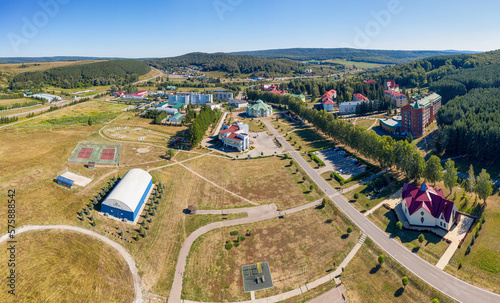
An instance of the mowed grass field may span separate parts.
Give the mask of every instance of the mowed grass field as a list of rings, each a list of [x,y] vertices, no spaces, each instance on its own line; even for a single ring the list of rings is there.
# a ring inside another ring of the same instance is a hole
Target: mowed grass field
[[[109,246],[89,236],[67,231],[49,230],[51,231],[37,231],[27,232],[16,236],[16,264],[15,268],[17,276],[15,297],[7,293],[6,279],[2,286],[0,297],[0,302],[132,302],[134,296],[133,279],[129,268],[122,256]],[[8,262],[7,243],[1,243],[0,248],[2,252],[0,259],[0,270],[6,278],[9,271]]]
[[[271,157],[243,160],[233,160],[216,157],[203,157],[184,163],[188,167],[204,177],[227,189],[228,190],[259,204],[275,203],[285,209],[308,203],[323,197],[323,193],[318,190],[310,191],[309,187],[311,183],[309,180],[303,181],[301,177],[306,175],[301,169],[297,174],[295,165],[290,166],[289,161],[281,156],[275,156]],[[224,205],[206,205],[206,207],[213,208],[220,208]]]
[[[430,302],[437,297],[440,303],[455,302],[455,301],[444,295],[421,280],[384,253],[381,249],[368,238],[346,268],[345,271],[340,278],[347,291],[348,301],[355,303],[404,302],[404,303],[413,302],[417,303],[426,302]],[[378,264],[378,257],[381,253],[385,255],[385,262],[379,269]],[[401,280],[403,276],[408,276],[409,283],[404,290]]]
[[[24,103],[29,102],[36,101],[36,99],[30,98],[18,98],[16,99],[0,99],[0,105],[5,106],[10,106],[16,103]]]
[[[186,270],[184,275],[183,298],[206,302],[216,302],[250,300],[250,294],[243,291],[241,266],[261,262],[269,262],[274,288],[256,292],[256,297],[260,298],[285,292],[297,288],[306,283],[322,277],[332,270],[333,262],[340,263],[358,240],[360,233],[356,228],[348,237],[345,229],[351,224],[340,214],[334,215],[332,207],[328,206],[322,209],[311,209],[288,215],[281,219],[277,218],[266,221],[234,227],[230,227],[212,231],[204,235],[195,241],[189,256]],[[252,231],[253,235],[249,236],[238,246],[228,250],[224,248],[226,241],[234,241],[237,237],[229,235],[231,231],[238,230],[240,235],[244,235],[248,229]]]
[[[332,146],[333,144],[330,140],[326,138],[316,131],[316,129],[312,127],[307,125],[301,126],[295,123],[290,122],[286,120],[280,119],[277,122],[274,118],[271,123],[286,140],[297,150],[301,147],[300,151],[305,151],[315,149]]]

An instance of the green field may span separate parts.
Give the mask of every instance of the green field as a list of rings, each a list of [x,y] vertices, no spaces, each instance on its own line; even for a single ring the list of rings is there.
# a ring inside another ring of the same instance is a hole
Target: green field
[[[349,61],[341,59],[336,59],[332,60],[325,60],[328,62],[332,62],[344,65],[344,66],[349,68],[353,68],[353,66],[356,66],[356,68],[364,69],[368,69],[386,66],[385,64],[369,63],[365,62],[361,62]]]

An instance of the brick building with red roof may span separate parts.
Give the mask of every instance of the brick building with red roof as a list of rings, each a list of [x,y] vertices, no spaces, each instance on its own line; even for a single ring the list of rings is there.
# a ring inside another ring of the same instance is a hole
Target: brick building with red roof
[[[449,231],[454,224],[458,223],[459,215],[457,207],[452,201],[446,200],[442,191],[443,190],[436,190],[428,185],[424,182],[420,187],[405,183],[402,190],[401,204],[403,212],[410,225],[428,227],[438,227]]]

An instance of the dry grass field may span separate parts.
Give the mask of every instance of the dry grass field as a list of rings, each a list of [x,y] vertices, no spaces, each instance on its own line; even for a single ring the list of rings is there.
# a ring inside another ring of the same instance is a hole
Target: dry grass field
[[[243,293],[241,266],[265,261],[269,262],[274,285],[271,289],[255,292],[257,298],[266,297],[288,291],[326,275],[333,268],[333,262],[340,263],[358,240],[360,233],[356,228],[348,237],[345,231],[350,223],[341,215],[334,215],[331,206],[321,209],[311,209],[289,215],[282,219],[277,218],[266,221],[234,227],[230,227],[212,231],[196,240],[189,256],[183,284],[183,298],[205,302],[238,301],[250,299],[250,293]],[[238,230],[240,235],[244,235],[248,229],[252,231],[253,235],[249,236],[237,247],[233,247],[229,250],[224,248],[226,241],[234,241],[237,237],[229,235],[231,231]]]
[[[4,111],[0,111],[0,117],[10,116],[11,115],[25,113],[26,114],[22,115],[23,117],[27,115],[27,113],[25,112],[27,112],[35,110],[38,110],[46,108],[48,109],[51,106],[47,105],[40,105],[42,104],[31,107],[14,109]]]
[[[54,67],[58,67],[70,65],[75,65],[86,64],[103,61],[107,60],[85,60],[83,61],[65,61],[51,62],[29,63],[25,63],[26,68],[21,68],[22,63],[12,64],[0,64],[0,72],[12,75],[16,75],[20,73],[46,70]]]
[[[122,256],[109,246],[89,236],[71,232],[51,230],[53,231],[45,231],[27,232],[16,236],[16,268],[17,277],[15,301],[11,301],[14,296],[7,294],[7,287],[3,283],[0,298],[0,302],[132,302],[134,295],[132,276],[128,266]],[[0,248],[2,252],[0,259],[0,271],[6,276],[9,269],[7,265],[7,243],[1,243]]]
[[[276,156],[271,157],[245,160],[234,160],[211,157],[202,157],[185,163],[185,165],[206,178],[227,189],[250,200],[260,204],[275,203],[284,207],[282,208],[289,208],[307,203],[318,199],[322,197],[323,193],[318,190],[309,191],[310,181],[301,181],[304,174],[300,169],[298,173],[295,172],[295,166],[289,166],[289,160]]]
[[[411,302],[419,303],[422,302],[430,302],[437,297],[440,303],[455,302],[430,286],[408,271],[387,255],[385,255],[386,262],[379,268],[378,266],[378,255],[385,253],[368,238],[346,268],[344,273],[340,278],[346,288],[349,302],[357,303],[402,302],[406,303]],[[404,290],[401,280],[403,276],[408,276],[409,283]]]
[[[36,100],[32,98],[18,98],[16,99],[0,99],[0,105],[5,106],[9,106],[16,103],[22,103],[34,101]]]

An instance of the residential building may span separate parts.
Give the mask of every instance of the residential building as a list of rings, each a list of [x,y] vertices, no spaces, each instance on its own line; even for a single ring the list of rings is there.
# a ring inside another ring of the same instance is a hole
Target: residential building
[[[233,99],[233,93],[231,92],[214,92],[216,101],[217,100],[221,100],[222,101],[229,100]]]
[[[168,96],[169,102],[174,103],[172,102],[177,102],[186,104],[200,105],[204,105],[208,103],[212,103],[213,101],[213,95],[211,94],[189,93],[176,93],[178,94],[173,94]]]
[[[183,118],[183,116],[179,113],[174,114],[168,121],[171,122],[180,122]]]
[[[246,114],[251,117],[267,117],[272,115],[272,107],[261,100],[259,100],[253,104],[248,107],[246,111]]]
[[[249,149],[250,145],[249,126],[238,121],[230,125],[223,125],[222,129],[218,135],[219,140],[223,142],[224,146],[228,146],[236,149],[241,152]]]
[[[395,83],[395,80],[386,80],[384,83],[385,90],[391,90],[397,92],[399,92],[399,85]]]
[[[244,100],[240,100],[232,99],[233,100],[229,100],[228,103],[229,105],[233,105],[236,108],[241,108],[246,107],[248,106],[248,102]]]
[[[368,102],[370,101],[368,98],[361,94],[357,93],[355,94],[353,94],[353,101],[357,101]]]
[[[456,205],[452,201],[446,200],[442,190],[435,190],[424,182],[420,187],[405,183],[402,190],[401,201],[400,201],[403,212],[410,225],[429,227],[438,227],[449,231],[454,224],[459,221],[459,213]]]
[[[394,107],[396,107],[400,108],[408,104],[408,97],[405,95],[401,93],[391,90],[386,90],[385,92],[385,96],[391,99],[391,102]]]
[[[359,104],[363,103],[363,101],[351,101],[349,102],[343,102],[339,104],[339,114],[343,114],[341,115],[348,114],[354,114],[356,113],[356,109]]]
[[[143,98],[145,97],[134,94],[126,94],[122,96],[122,98],[123,100],[138,101],[145,99]]]
[[[333,89],[326,92],[325,93],[322,97],[322,101],[323,109],[329,112],[333,111],[333,110],[335,103],[333,100],[334,99],[337,97],[337,93],[335,89],[334,91]]]
[[[144,90],[140,90],[142,91],[138,91],[133,94],[143,97],[147,95],[148,93],[148,91]]]
[[[402,122],[401,131],[403,133],[411,133],[414,137],[419,137],[425,134],[426,129],[435,119],[437,112],[441,106],[441,96],[433,92],[428,92],[430,93],[416,95],[410,100],[410,104],[405,105],[401,109]]]
[[[126,93],[123,91],[116,91],[112,93],[113,96],[120,97],[124,95]]]
[[[221,104],[219,103],[207,103],[209,104],[205,104],[213,110],[218,109],[220,110],[221,108]]]

